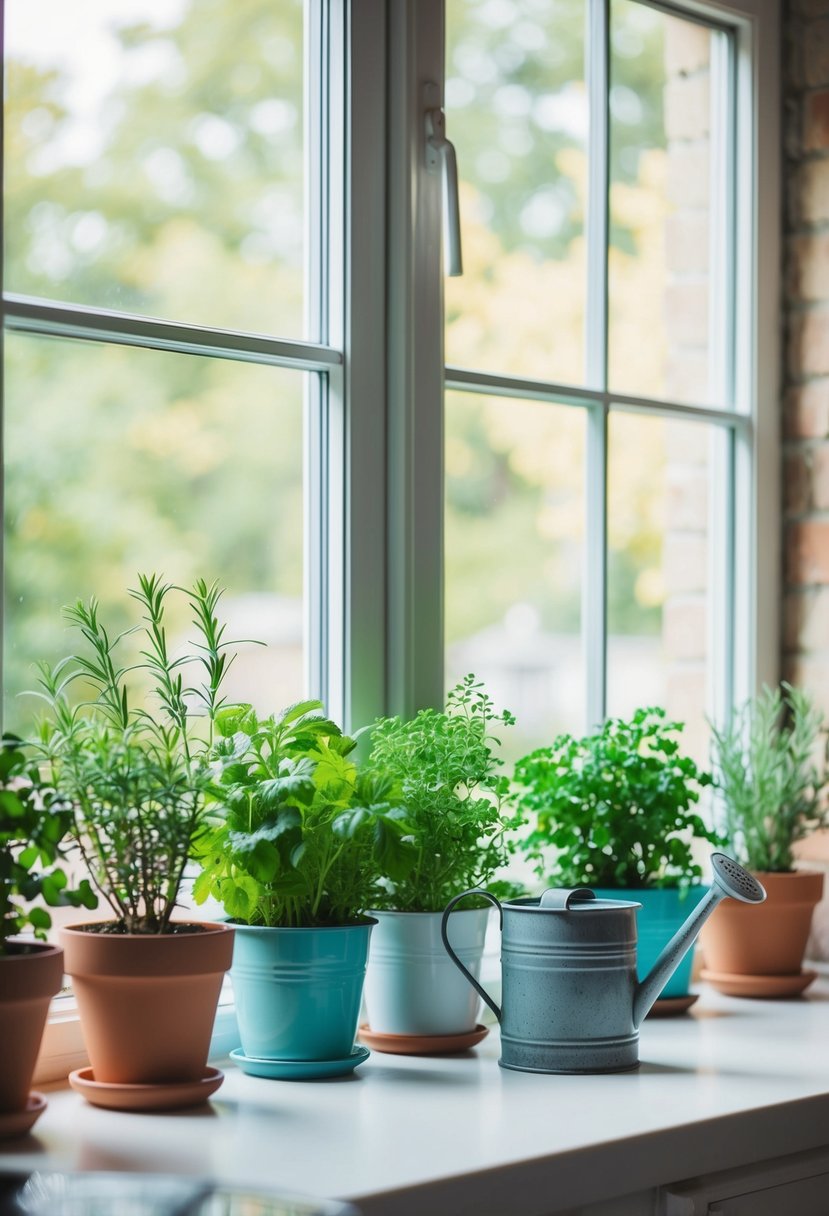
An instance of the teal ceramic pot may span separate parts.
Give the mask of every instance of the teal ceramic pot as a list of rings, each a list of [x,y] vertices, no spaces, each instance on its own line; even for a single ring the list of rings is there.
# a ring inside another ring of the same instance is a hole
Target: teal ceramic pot
[[[319,928],[272,928],[237,925],[231,973],[242,1049],[247,1057],[280,1060],[335,1060],[347,1057],[353,1049],[358,1022],[373,919],[367,918],[360,924]]]
[[[662,949],[684,922],[689,913],[708,891],[706,886],[696,885],[680,890],[674,888],[650,889],[593,888],[597,898],[631,900],[643,905],[637,914],[638,947],[637,952],[637,973],[640,981],[648,974]],[[688,995],[690,989],[694,950],[689,950],[668,981],[660,994],[661,998],[674,998]]]

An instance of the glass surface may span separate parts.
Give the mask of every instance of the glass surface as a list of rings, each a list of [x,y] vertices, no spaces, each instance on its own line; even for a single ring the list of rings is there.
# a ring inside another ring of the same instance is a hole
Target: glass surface
[[[584,526],[584,473],[585,419],[581,410],[541,403],[450,393],[447,397],[446,422],[445,561],[446,687],[471,671],[484,681],[499,710],[508,707],[517,717],[517,727],[503,731],[504,754],[513,759],[564,730],[582,731],[584,724],[584,669],[581,644],[581,599]]]
[[[612,412],[609,425],[608,550],[608,711],[611,716],[628,716],[639,706],[663,706],[671,717],[686,723],[682,746],[698,763],[707,764],[708,730],[705,719],[711,671],[709,648],[711,601],[709,581],[709,514],[711,429],[706,424]]]
[[[611,21],[610,122],[609,379],[611,391],[698,404],[713,403],[721,394],[712,381],[716,370],[709,339],[711,283],[709,261],[710,222],[723,198],[714,199],[710,170],[711,146],[711,30],[627,0],[613,0]],[[722,194],[726,182],[718,181],[715,189]]]
[[[5,290],[204,325],[300,336],[303,330],[303,0],[249,0],[235,5],[206,0],[6,0]]]
[[[584,73],[584,0],[539,0],[531,5],[505,0],[448,0],[445,103],[448,135],[457,151],[462,227],[464,276],[446,279],[446,359],[453,365],[571,383],[584,381],[584,324],[586,289],[585,223],[589,110]]]
[[[5,726],[27,730],[38,703],[18,695],[35,685],[34,661],[54,661],[78,648],[78,632],[65,628],[61,606],[96,595],[104,621],[118,629],[138,622],[127,592],[140,572],[158,572],[175,584],[191,585],[196,578],[216,579],[227,589],[219,608],[230,638],[259,639],[268,646],[241,645],[225,686],[230,699],[251,700],[268,712],[297,700],[303,693],[302,373],[190,356],[10,335],[6,336],[5,431],[6,489],[5,552]],[[172,621],[171,643],[191,637],[188,611]]]

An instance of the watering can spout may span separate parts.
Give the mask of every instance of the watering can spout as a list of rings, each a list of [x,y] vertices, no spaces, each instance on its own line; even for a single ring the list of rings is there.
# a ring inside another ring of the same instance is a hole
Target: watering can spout
[[[766,897],[765,889],[752,875],[732,859],[721,853],[714,853],[711,858],[713,881],[710,891],[693,910],[685,922],[663,949],[647,977],[637,985],[634,995],[633,1022],[637,1029],[655,1002],[666,983],[696,938],[704,923],[722,900],[728,896],[744,903],[762,903]]]

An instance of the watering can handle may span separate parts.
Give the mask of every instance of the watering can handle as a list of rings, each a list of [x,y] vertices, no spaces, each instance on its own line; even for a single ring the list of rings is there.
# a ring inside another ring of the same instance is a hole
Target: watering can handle
[[[470,896],[478,896],[487,900],[499,910],[499,928],[503,929],[503,911],[500,903],[496,897],[483,890],[475,888],[467,891],[453,898],[444,910],[441,923],[441,936],[443,944],[451,959],[493,1012],[500,1023],[502,1011],[459,959],[449,942],[447,932],[447,926],[450,915],[458,903]]]

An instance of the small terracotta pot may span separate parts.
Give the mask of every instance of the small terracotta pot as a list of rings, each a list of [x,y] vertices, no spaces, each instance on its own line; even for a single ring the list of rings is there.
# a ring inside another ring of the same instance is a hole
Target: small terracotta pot
[[[231,967],[234,927],[219,923],[201,923],[198,932],[157,935],[136,935],[93,932],[76,925],[60,930],[67,972],[72,978],[85,1043],[96,1082],[125,1084],[158,1084],[199,1080],[204,1075],[223,974]]]
[[[38,1052],[51,999],[61,988],[63,977],[63,951],[57,946],[14,941],[9,944],[9,954],[0,959],[0,1114],[19,1112],[26,1107]]]
[[[766,890],[768,899],[761,905],[748,905],[729,899],[723,900],[704,927],[700,939],[707,971],[718,973],[764,976],[795,975],[800,973],[815,906],[823,895],[824,874],[806,871],[794,871],[789,873],[754,872]]]

